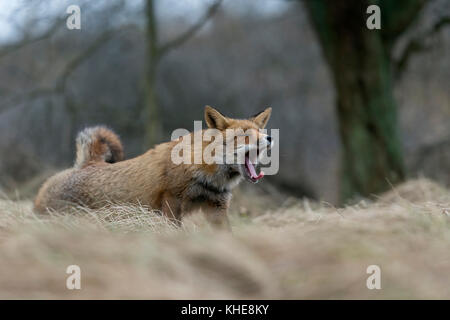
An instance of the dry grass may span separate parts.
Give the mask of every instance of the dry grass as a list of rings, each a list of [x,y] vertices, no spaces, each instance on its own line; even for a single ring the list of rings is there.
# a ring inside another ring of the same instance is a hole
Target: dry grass
[[[416,180],[399,187],[373,202],[366,201],[350,207],[337,209],[327,205],[298,200],[273,211],[254,217],[236,210],[232,216],[233,234],[211,230],[200,215],[190,217],[181,228],[177,228],[161,217],[144,208],[119,206],[94,212],[80,208],[70,215],[52,214],[42,218],[32,212],[30,202],[0,201],[0,298],[61,298],[65,299],[90,298],[168,298],[183,299],[262,298],[266,299],[353,298],[450,298],[450,249],[450,192],[426,180]],[[82,274],[82,290],[66,290],[66,267],[72,264],[80,265]],[[373,264],[379,265],[382,273],[382,290],[368,290],[366,286],[366,267]]]

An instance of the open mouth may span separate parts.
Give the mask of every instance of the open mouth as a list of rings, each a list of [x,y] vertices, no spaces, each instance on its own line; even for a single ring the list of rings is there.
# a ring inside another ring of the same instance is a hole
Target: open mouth
[[[244,165],[247,176],[251,181],[255,183],[263,177],[264,177],[264,172],[262,171],[261,170],[259,174],[256,173],[256,170],[254,165],[251,161],[249,157],[249,153],[247,152],[245,155],[245,163]]]

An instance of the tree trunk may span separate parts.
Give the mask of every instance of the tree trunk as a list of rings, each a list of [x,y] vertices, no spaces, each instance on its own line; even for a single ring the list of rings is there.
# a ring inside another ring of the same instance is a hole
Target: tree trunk
[[[218,0],[210,6],[206,13],[198,22],[194,24],[183,33],[173,40],[162,45],[158,44],[158,34],[156,16],[154,4],[154,0],[147,0],[146,5],[147,27],[147,47],[149,59],[147,59],[146,82],[145,94],[146,96],[144,111],[144,119],[147,119],[145,139],[144,144],[146,148],[152,147],[153,145],[161,140],[162,132],[162,124],[160,120],[158,101],[156,90],[156,81],[157,69],[160,59],[172,49],[181,45],[200,29],[217,10],[220,5],[222,0]]]
[[[156,75],[159,59],[157,31],[157,25],[154,4],[154,0],[147,0],[146,10],[147,18],[147,48],[148,54],[146,74],[145,93],[144,120],[146,118],[145,127],[144,148],[151,148],[155,143],[159,142],[162,134],[162,129],[159,117],[159,111],[157,95],[155,90],[156,82]]]
[[[324,54],[332,73],[337,95],[337,112],[341,140],[343,145],[341,198],[344,201],[355,196],[368,196],[387,190],[391,184],[395,184],[404,179],[404,170],[401,147],[397,129],[397,110],[392,90],[392,75],[389,46],[385,44],[380,31],[366,29],[366,9],[369,4],[362,0],[344,1],[315,0],[306,2],[312,23],[316,29]]]

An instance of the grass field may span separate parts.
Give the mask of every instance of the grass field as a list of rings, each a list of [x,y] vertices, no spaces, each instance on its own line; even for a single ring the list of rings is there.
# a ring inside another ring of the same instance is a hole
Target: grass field
[[[89,298],[188,299],[238,299],[255,298],[270,299],[431,298],[450,298],[450,191],[423,179],[408,182],[381,196],[375,201],[367,200],[345,208],[337,208],[321,203],[292,199],[274,209],[265,205],[252,207],[252,203],[265,204],[256,194],[245,197],[237,195],[231,216],[233,234],[211,229],[200,215],[193,215],[186,220],[182,228],[177,228],[161,217],[145,208],[118,206],[98,211],[78,209],[72,214],[39,216],[33,214],[30,201],[0,201],[0,298],[40,298],[85,299]],[[66,285],[66,267],[74,264],[81,267],[81,290],[67,290]],[[381,290],[369,290],[366,286],[368,265],[378,265],[381,269]]]

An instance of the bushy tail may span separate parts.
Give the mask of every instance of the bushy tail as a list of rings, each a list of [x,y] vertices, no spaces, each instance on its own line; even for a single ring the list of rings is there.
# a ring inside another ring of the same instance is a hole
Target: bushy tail
[[[118,136],[111,130],[102,126],[97,126],[84,129],[84,130],[79,133],[76,139],[76,158],[74,167],[79,169],[96,162],[104,162],[113,163],[122,161],[124,157],[122,144]]]

